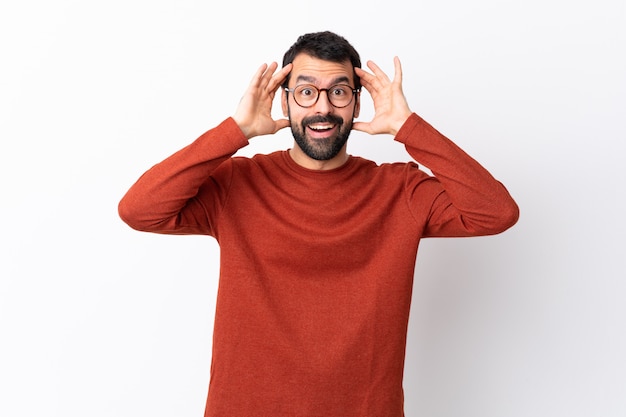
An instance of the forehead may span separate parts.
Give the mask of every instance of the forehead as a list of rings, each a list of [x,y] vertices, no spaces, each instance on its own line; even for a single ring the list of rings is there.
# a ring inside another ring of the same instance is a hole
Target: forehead
[[[293,67],[290,74],[290,78],[293,83],[311,83],[317,85],[322,85],[340,82],[349,83],[353,83],[354,71],[351,62],[347,60],[341,63],[328,61],[316,58],[306,54],[298,54],[293,61]]]

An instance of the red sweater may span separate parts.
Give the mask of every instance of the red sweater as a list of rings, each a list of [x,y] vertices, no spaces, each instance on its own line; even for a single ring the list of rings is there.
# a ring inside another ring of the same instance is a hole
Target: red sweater
[[[432,236],[474,236],[500,233],[516,223],[519,209],[504,187],[473,159],[414,113],[394,138],[404,144],[412,157],[429,168],[435,176],[429,176],[414,163],[379,164],[353,156],[342,167],[328,171],[307,170],[294,163],[286,150],[247,158],[231,156],[248,142],[234,121],[229,118],[185,148],[150,169],[133,185],[119,205],[121,219],[137,230],[173,234],[204,234],[214,236],[220,245],[220,276],[214,330],[210,385],[205,416],[218,417],[403,417],[403,371],[408,319],[416,255],[420,238]]]

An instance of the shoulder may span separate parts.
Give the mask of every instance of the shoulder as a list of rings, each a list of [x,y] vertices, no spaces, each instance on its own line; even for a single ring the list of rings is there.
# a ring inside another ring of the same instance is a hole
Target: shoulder
[[[230,160],[231,169],[235,178],[247,178],[252,181],[260,180],[263,177],[274,178],[282,174],[285,170],[283,159],[281,155],[282,151],[277,151],[267,154],[256,154],[253,156],[233,156]]]
[[[282,159],[281,154],[285,151],[277,151],[267,154],[256,154],[252,156],[240,156],[236,155],[231,158],[231,163],[236,167],[242,169],[266,166],[280,164]]]
[[[415,161],[399,162],[386,162],[380,163],[364,158],[356,156],[351,157],[355,162],[355,168],[363,172],[368,172],[372,174],[387,174],[391,175],[408,174],[426,174]]]
[[[379,192],[391,193],[404,192],[401,190],[413,189],[419,185],[434,178],[431,174],[421,169],[417,163],[411,161],[405,162],[389,162],[381,163],[358,157],[354,157],[354,163],[351,178],[366,187],[373,187]]]

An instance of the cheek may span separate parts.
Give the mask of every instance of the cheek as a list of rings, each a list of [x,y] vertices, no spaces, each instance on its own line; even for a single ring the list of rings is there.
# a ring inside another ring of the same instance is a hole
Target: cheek
[[[307,115],[299,106],[290,105],[287,107],[285,107],[284,112],[285,117],[288,117],[290,121],[292,126],[295,124],[300,124],[301,122]]]
[[[344,121],[344,125],[350,123],[352,123],[354,119],[358,116],[358,108],[353,108],[351,105],[349,108],[343,109],[345,111],[342,111],[340,115],[343,119]]]

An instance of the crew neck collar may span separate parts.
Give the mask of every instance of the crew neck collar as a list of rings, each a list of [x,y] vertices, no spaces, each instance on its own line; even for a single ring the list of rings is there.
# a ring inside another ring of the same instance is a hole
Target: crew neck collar
[[[334,175],[348,170],[354,163],[355,159],[352,155],[348,155],[348,160],[338,167],[326,170],[322,170],[306,168],[296,163],[290,154],[290,150],[288,149],[282,152],[282,157],[283,159],[291,170],[301,175],[310,176],[323,176]]]

